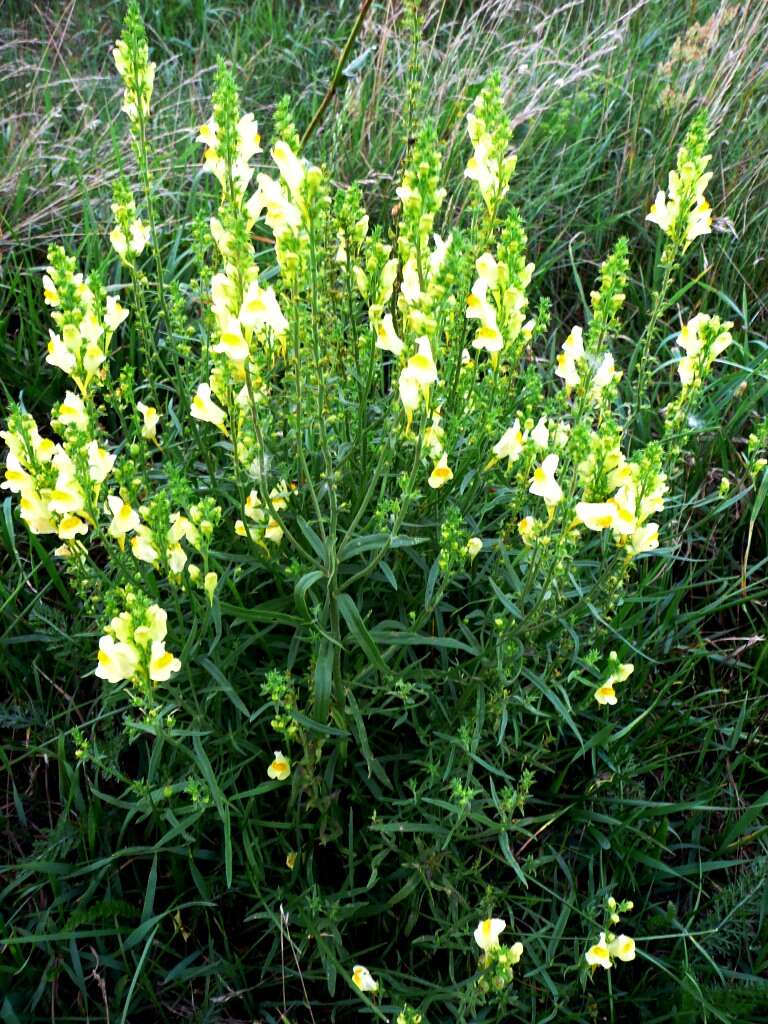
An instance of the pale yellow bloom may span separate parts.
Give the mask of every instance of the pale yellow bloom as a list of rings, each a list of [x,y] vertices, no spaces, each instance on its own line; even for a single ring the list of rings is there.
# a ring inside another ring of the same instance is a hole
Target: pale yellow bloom
[[[474,932],[474,938],[478,946],[486,953],[490,950],[499,947],[499,937],[506,927],[506,920],[490,918],[481,921],[478,925]]]
[[[447,454],[443,454],[439,461],[434,467],[428,481],[429,486],[433,489],[438,489],[442,487],[452,479],[454,475],[447,462]]]
[[[76,367],[77,360],[75,355],[63,340],[61,336],[49,329],[49,340],[47,348],[46,362],[55,367],[70,375]]]
[[[141,413],[143,420],[142,431],[142,435],[145,439],[152,440],[156,439],[157,426],[159,422],[159,416],[155,407],[147,405],[142,402],[137,402],[137,410]]]
[[[627,546],[628,551],[633,555],[638,555],[658,548],[659,543],[658,528],[658,524],[652,522],[644,525],[636,529],[630,536]]]
[[[543,461],[540,466],[535,469],[529,489],[529,493],[543,498],[548,507],[554,507],[563,497],[562,489],[555,479],[555,475],[560,457],[556,454],[549,454]]]
[[[630,962],[635,959],[636,955],[635,943],[634,939],[626,935],[620,934],[609,944],[608,948],[611,956],[625,962]]]
[[[75,426],[82,430],[86,430],[89,425],[89,418],[83,400],[73,392],[67,391],[64,398],[60,404],[57,419],[62,424]]]
[[[148,526],[141,525],[135,528],[135,534],[131,539],[131,549],[134,556],[139,560],[154,565],[159,559],[159,554],[154,545],[154,538]]]
[[[117,297],[109,295],[106,300],[106,308],[104,318],[104,322],[107,328],[114,332],[129,315],[129,311],[121,305]]]
[[[556,364],[555,375],[561,378],[567,387],[574,387],[578,385],[580,381],[580,376],[577,369],[575,360],[564,353],[560,352],[556,357]]]
[[[19,505],[20,515],[32,533],[42,535],[57,532],[57,528],[51,517],[48,506],[35,491],[29,491],[21,496]]]
[[[211,571],[204,576],[204,589],[208,597],[209,601],[212,605],[215,592],[218,582],[218,576],[215,572]]]
[[[44,292],[44,300],[46,304],[56,308],[60,303],[60,298],[55,285],[50,275],[46,273],[42,276],[42,281]]]
[[[542,449],[546,449],[549,444],[549,431],[547,427],[547,422],[545,417],[541,417],[530,433],[530,437],[536,446]]]
[[[87,447],[89,473],[93,482],[97,484],[102,483],[110,474],[112,470],[116,459],[115,455],[100,447],[96,440],[92,440]]]
[[[282,541],[284,533],[283,529],[275,518],[271,517],[264,532],[264,538],[278,546]]]
[[[219,335],[219,339],[211,348],[213,352],[222,353],[228,356],[235,363],[242,364],[248,359],[250,352],[248,342],[243,334],[240,320],[227,310],[223,310],[217,314],[217,324]]]
[[[295,154],[288,143],[283,140],[278,140],[271,151],[271,155],[283,179],[288,187],[292,197],[296,201],[299,197],[302,184],[306,175],[306,165],[304,160]]]
[[[202,421],[211,423],[226,433],[225,421],[226,417],[224,410],[219,407],[211,397],[211,389],[209,384],[203,382],[198,385],[196,393],[191,402],[191,413],[192,417]]]
[[[400,355],[403,349],[403,340],[398,336],[393,323],[392,315],[388,313],[376,324],[376,347],[382,350],[390,352],[396,356]]]
[[[161,640],[156,640],[152,642],[149,666],[149,677],[154,682],[163,682],[168,681],[170,677],[181,669],[181,661],[165,649],[165,642]]]
[[[654,202],[650,206],[649,212],[646,216],[646,220],[656,224],[666,234],[670,231],[674,218],[676,212],[673,207],[667,204],[665,190],[659,190],[656,195]]]
[[[594,691],[594,697],[598,704],[603,705],[616,705],[617,699],[612,679],[609,679]]]
[[[99,641],[98,662],[95,675],[110,682],[115,684],[132,677],[137,669],[139,660],[138,654],[130,644],[123,642],[116,642],[111,635],[103,635]]]
[[[610,969],[612,965],[610,954],[606,938],[605,932],[600,932],[599,941],[589,948],[585,955],[586,962],[595,969],[599,965],[605,969]]]
[[[617,510],[616,505],[612,502],[578,502],[575,508],[575,514],[579,521],[589,529],[598,532],[613,527]]]
[[[72,540],[77,536],[87,533],[88,529],[88,525],[76,515],[72,514],[62,518],[58,525],[58,535],[61,540]]]
[[[247,327],[269,327],[278,338],[288,332],[289,324],[282,312],[273,287],[263,288],[254,280],[248,287],[244,296],[239,316],[240,322]]]
[[[538,521],[532,516],[525,516],[518,522],[518,531],[525,546],[529,546],[533,543],[534,537],[534,531]]]
[[[522,450],[526,439],[520,427],[519,418],[516,418],[512,426],[506,430],[499,441],[493,448],[494,453],[497,459],[501,459],[508,458],[508,468],[516,461]]]
[[[283,781],[288,778],[291,772],[291,763],[289,758],[283,755],[282,751],[276,750],[273,754],[273,760],[267,770],[268,778],[276,780]]]
[[[376,992],[379,986],[366,967],[358,964],[353,967],[352,976],[352,982],[360,991],[367,992]]]
[[[479,537],[472,537],[467,541],[466,550],[471,562],[473,562],[482,549],[483,547],[483,540]]]
[[[129,504],[124,502],[118,495],[107,495],[106,506],[112,514],[112,519],[107,530],[108,535],[116,538],[122,548],[124,544],[124,539],[127,534],[135,531],[142,525],[139,515]]]

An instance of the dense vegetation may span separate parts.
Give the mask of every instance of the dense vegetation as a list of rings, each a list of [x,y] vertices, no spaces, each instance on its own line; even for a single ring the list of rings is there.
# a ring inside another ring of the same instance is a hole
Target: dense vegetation
[[[144,10],[154,80],[150,103],[142,24],[116,4],[8,5],[0,14],[4,123],[0,142],[0,372],[4,438],[12,453],[0,520],[0,611],[4,869],[0,892],[0,1021],[201,1020],[727,1021],[768,1021],[766,759],[761,743],[768,698],[766,643],[766,176],[768,4],[475,4],[177,3]],[[690,200],[665,220],[669,170],[677,163]],[[125,39],[117,75],[110,40]]]

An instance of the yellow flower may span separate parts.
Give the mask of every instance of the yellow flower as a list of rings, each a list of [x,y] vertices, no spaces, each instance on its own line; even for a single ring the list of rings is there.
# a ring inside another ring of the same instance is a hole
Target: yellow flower
[[[553,507],[562,499],[563,495],[562,489],[555,479],[555,475],[560,457],[556,454],[549,454],[543,461],[540,466],[535,469],[529,489],[529,493],[543,498],[548,507]]]
[[[103,635],[99,641],[98,662],[95,675],[114,684],[132,678],[138,666],[140,656],[130,644],[123,642],[116,642],[111,635]]]
[[[159,554],[154,545],[154,538],[148,526],[141,525],[135,528],[135,535],[131,539],[131,549],[134,556],[138,560],[154,565],[159,559]]]
[[[128,317],[129,313],[127,309],[121,305],[116,296],[108,296],[106,300],[106,309],[104,317],[104,323],[113,333],[121,323]]]
[[[49,340],[47,348],[46,362],[55,367],[70,375],[76,367],[77,360],[75,355],[62,339],[60,335],[49,329]]]
[[[151,440],[155,440],[159,416],[155,407],[146,405],[142,402],[137,402],[136,408],[141,414],[143,419],[142,432],[142,436],[146,439]]]
[[[172,545],[168,548],[167,555],[170,572],[177,575],[182,572],[188,559],[186,553],[181,545],[177,543]]]
[[[248,343],[243,334],[240,320],[228,311],[224,310],[217,314],[217,324],[219,335],[219,341],[212,346],[212,352],[226,354],[234,363],[242,364],[248,359],[250,352]],[[200,391],[201,384],[197,390]]]
[[[83,400],[73,392],[67,391],[64,398],[60,404],[57,419],[59,423],[66,425],[73,425],[82,430],[86,430],[89,425],[89,418]]]
[[[546,449],[549,444],[549,431],[547,427],[547,422],[545,417],[541,417],[530,433],[530,437],[536,446],[542,449]]]
[[[583,334],[583,330],[581,326],[575,325],[565,340],[562,346],[562,351],[565,356],[573,360],[584,358]]]
[[[670,231],[675,215],[675,209],[667,204],[665,191],[659,189],[653,202],[645,219],[657,225],[665,234]]]
[[[523,448],[526,438],[520,427],[519,418],[516,418],[512,426],[506,430],[493,449],[496,459],[508,458],[508,468],[517,460]]]
[[[428,481],[429,486],[433,489],[438,489],[442,487],[451,480],[453,479],[453,472],[447,464],[447,453],[443,455],[433,469]]]
[[[512,945],[509,949],[512,964],[515,965],[519,962],[524,952],[524,945],[519,941]]]
[[[282,541],[284,533],[283,529],[274,517],[270,517],[269,521],[264,533],[265,538],[276,545],[279,545]]]
[[[149,668],[149,677],[154,682],[164,682],[181,669],[181,661],[165,649],[165,642],[161,640],[152,641]]]
[[[506,927],[506,920],[490,918],[481,921],[478,925],[474,932],[474,939],[478,946],[486,953],[490,950],[499,947],[499,937]]]
[[[239,315],[240,321],[245,327],[269,327],[278,338],[288,332],[289,324],[282,312],[273,287],[263,289],[256,281],[252,281],[245,293]]]
[[[609,945],[608,949],[611,956],[625,962],[630,962],[635,959],[636,954],[635,941],[631,937],[621,934],[614,939]]]
[[[401,354],[403,347],[403,341],[397,334],[393,322],[392,315],[388,312],[378,323],[376,327],[376,347],[382,350],[390,352],[396,356]]]
[[[297,859],[297,853],[294,851],[289,851],[286,857],[286,866],[289,870],[293,870],[295,866]]]
[[[628,552],[632,555],[638,555],[658,548],[659,543],[658,530],[658,523],[651,522],[637,528],[630,536],[627,545]]]
[[[117,539],[122,550],[124,544],[124,539],[127,534],[136,530],[142,525],[139,515],[129,504],[124,502],[118,495],[109,495],[106,500],[106,506],[112,514],[112,519],[107,530],[108,534]]]
[[[483,548],[483,540],[479,537],[471,537],[468,541],[466,547],[466,552],[470,559],[472,563]]]
[[[291,772],[291,761],[280,751],[278,750],[273,752],[273,760],[267,770],[268,778],[282,781],[288,778]]]
[[[294,201],[298,199],[302,183],[306,175],[306,162],[295,154],[288,143],[283,140],[277,140],[271,151],[271,156],[277,166],[281,176],[288,187]]]
[[[71,514],[63,518],[59,523],[57,532],[60,539],[65,540],[71,540],[80,535],[87,533],[88,529],[88,525],[76,515]]]
[[[361,992],[376,992],[379,986],[366,967],[358,964],[353,967],[352,976],[352,982]]]
[[[0,488],[8,489],[13,493],[19,493],[24,494],[25,492],[34,491],[34,478],[29,474],[13,451],[8,451],[6,458],[5,480],[0,486]]]
[[[266,211],[264,219],[278,240],[286,233],[296,231],[301,225],[301,213],[297,206],[292,203],[280,183],[265,174],[258,174],[257,179],[258,187],[246,203],[246,209],[249,217],[254,221],[259,219],[264,211]]]
[[[204,578],[204,589],[208,597],[210,603],[213,604],[213,600],[218,581],[218,577],[216,573],[211,571],[207,573]]]
[[[612,680],[611,678],[595,690],[594,695],[596,702],[602,706],[609,705],[614,705],[618,702]]]
[[[57,533],[57,528],[50,515],[48,506],[34,490],[22,494],[19,505],[20,515],[32,533],[41,534]]]
[[[106,449],[99,447],[97,440],[92,440],[87,447],[89,475],[94,483],[99,484],[103,482],[110,474],[115,463],[116,455],[109,453]]]
[[[422,393],[426,393],[431,385],[437,381],[437,370],[433,359],[431,347],[429,340],[426,336],[421,336],[416,341],[418,352],[409,358],[406,369],[410,377],[415,381]]]
[[[589,948],[585,955],[586,962],[595,969],[599,965],[605,969],[610,969],[612,965],[610,954],[606,938],[605,932],[600,932],[599,941]]]
[[[42,281],[44,292],[44,300],[46,304],[56,308],[60,303],[60,298],[56,287],[51,277],[47,273],[42,276]]]
[[[538,521],[532,516],[526,516],[521,519],[518,524],[518,531],[523,542],[526,546],[530,546],[533,542],[534,538],[534,531]]]
[[[575,508],[575,514],[579,521],[589,529],[598,532],[613,527],[617,511],[616,504],[610,502],[578,502]]]
[[[556,358],[556,364],[555,375],[562,379],[567,387],[574,387],[578,385],[580,381],[580,376],[576,367],[575,361],[564,353],[559,353]]]
[[[211,397],[211,389],[208,383],[200,383],[191,404],[191,413],[192,417],[202,421],[211,423],[226,433],[225,421],[226,417],[224,410],[219,407]]]

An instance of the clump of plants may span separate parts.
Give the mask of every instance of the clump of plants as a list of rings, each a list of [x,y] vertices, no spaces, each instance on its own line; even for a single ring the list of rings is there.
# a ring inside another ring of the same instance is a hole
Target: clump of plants
[[[711,231],[707,119],[697,115],[647,216],[661,234],[656,284],[626,366],[617,358],[631,267],[630,243],[619,237],[600,267],[583,323],[552,324],[545,283],[534,280],[525,225],[511,201],[516,161],[498,78],[488,80],[467,111],[466,197],[460,217],[441,183],[441,148],[427,123],[407,148],[392,221],[371,222],[360,186],[340,187],[304,156],[288,100],[278,104],[269,145],[239,100],[235,77],[222,62],[216,72],[210,119],[199,129],[203,166],[215,185],[215,209],[185,228],[192,270],[171,280],[151,172],[153,68],[137,7],[132,4],[114,53],[138,176],[115,186],[109,273],[84,273],[64,248],[52,247],[41,286],[52,320],[45,359],[61,371],[63,395],[44,424],[16,404],[7,418],[5,488],[88,615],[91,666],[80,681],[95,709],[69,738],[65,751],[89,799],[128,813],[124,829],[157,846],[163,903],[146,957],[168,969],[205,948],[218,901],[235,945],[248,935],[248,962],[235,951],[208,974],[223,979],[249,1011],[336,1003],[339,1019],[495,1020],[631,1003],[630,988],[656,969],[633,899],[615,899],[610,842],[597,854],[589,829],[579,830],[582,802],[561,800],[576,761],[620,779],[615,753],[627,728],[621,704],[629,688],[653,685],[637,651],[611,628],[614,616],[648,565],[669,555],[668,511],[681,492],[685,452],[700,400],[734,326],[700,310],[684,320],[677,335],[676,384],[660,409],[651,387],[661,323],[692,247]]]

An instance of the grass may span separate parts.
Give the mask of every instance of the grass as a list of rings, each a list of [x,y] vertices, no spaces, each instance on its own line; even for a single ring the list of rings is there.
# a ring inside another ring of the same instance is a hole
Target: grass
[[[44,544],[27,534],[4,498],[0,523],[0,655],[4,846],[7,861],[1,896],[0,1020],[349,1020],[367,1013],[343,981],[348,949],[388,968],[430,1020],[495,1020],[492,1007],[463,1018],[458,980],[466,973],[466,950],[455,937],[474,913],[461,895],[493,885],[508,901],[498,911],[530,932],[514,1018],[531,1022],[612,1020],[757,1022],[767,1020],[766,759],[761,745],[768,706],[766,638],[766,478],[754,486],[746,470],[746,438],[766,417],[766,167],[768,3],[743,4],[701,55],[666,76],[658,70],[685,27],[724,8],[650,2],[535,5],[434,3],[425,11],[417,112],[436,115],[450,181],[460,180],[464,146],[458,125],[486,72],[501,67],[519,155],[514,197],[528,224],[536,276],[553,300],[553,331],[540,357],[552,359],[564,325],[581,318],[599,261],[620,233],[632,238],[629,314],[616,362],[626,366],[645,313],[656,240],[642,218],[695,106],[712,110],[714,127],[712,202],[720,221],[695,272],[708,309],[735,320],[737,341],[711,383],[677,491],[685,497],[665,512],[668,556],[650,561],[610,614],[595,606],[569,620],[573,663],[579,666],[603,629],[633,652],[636,681],[617,730],[589,712],[578,736],[548,703],[564,691],[559,679],[533,697],[523,658],[519,688],[510,687],[504,730],[483,732],[496,698],[486,664],[462,666],[476,686],[441,689],[445,656],[409,679],[412,720],[383,681],[370,683],[365,715],[351,706],[350,742],[360,753],[343,802],[330,790],[312,810],[312,827],[325,844],[305,873],[270,878],[266,871],[301,834],[268,794],[254,733],[270,713],[249,673],[290,659],[294,594],[269,590],[238,606],[234,595],[188,641],[197,661],[199,687],[187,697],[195,725],[161,751],[122,731],[122,707],[102,699],[89,672],[94,642],[92,604],[75,597]],[[8,57],[0,88],[8,115],[0,142],[0,374],[6,399],[18,395],[38,414],[61,395],[61,379],[39,356],[48,330],[38,282],[48,240],[64,240],[89,267],[107,267],[104,245],[91,230],[109,222],[110,187],[126,156],[119,146],[117,85],[103,41],[117,37],[122,9],[107,3],[4,8],[0,45]],[[267,122],[277,97],[289,90],[304,125],[320,101],[355,14],[351,5],[201,3],[148,10],[149,41],[159,62],[157,174],[169,274],[188,280],[192,272],[180,225],[210,202],[210,182],[179,173],[199,160],[190,127],[206,117],[211,69],[218,52],[236,64],[245,108]],[[362,177],[369,208],[387,214],[404,157],[402,114],[410,43],[397,5],[374,3],[353,54],[362,65],[344,84],[308,150],[342,183]],[[574,967],[593,908],[584,899],[608,885],[635,900],[632,924],[641,955],[606,984],[582,990]],[[510,763],[530,767],[536,777],[528,800],[507,818],[498,813],[501,788],[523,785],[510,771],[486,781],[496,741]],[[653,380],[660,405],[670,390],[672,337],[691,300],[682,293],[665,321]],[[71,752],[73,727],[99,734],[105,768],[96,786],[77,769]],[[484,795],[459,814],[446,793],[457,775]],[[436,737],[414,765],[410,729]],[[688,96],[665,108],[659,98],[667,86]],[[199,800],[184,794],[189,776],[198,781]],[[363,812],[373,804],[381,810],[369,829]]]

